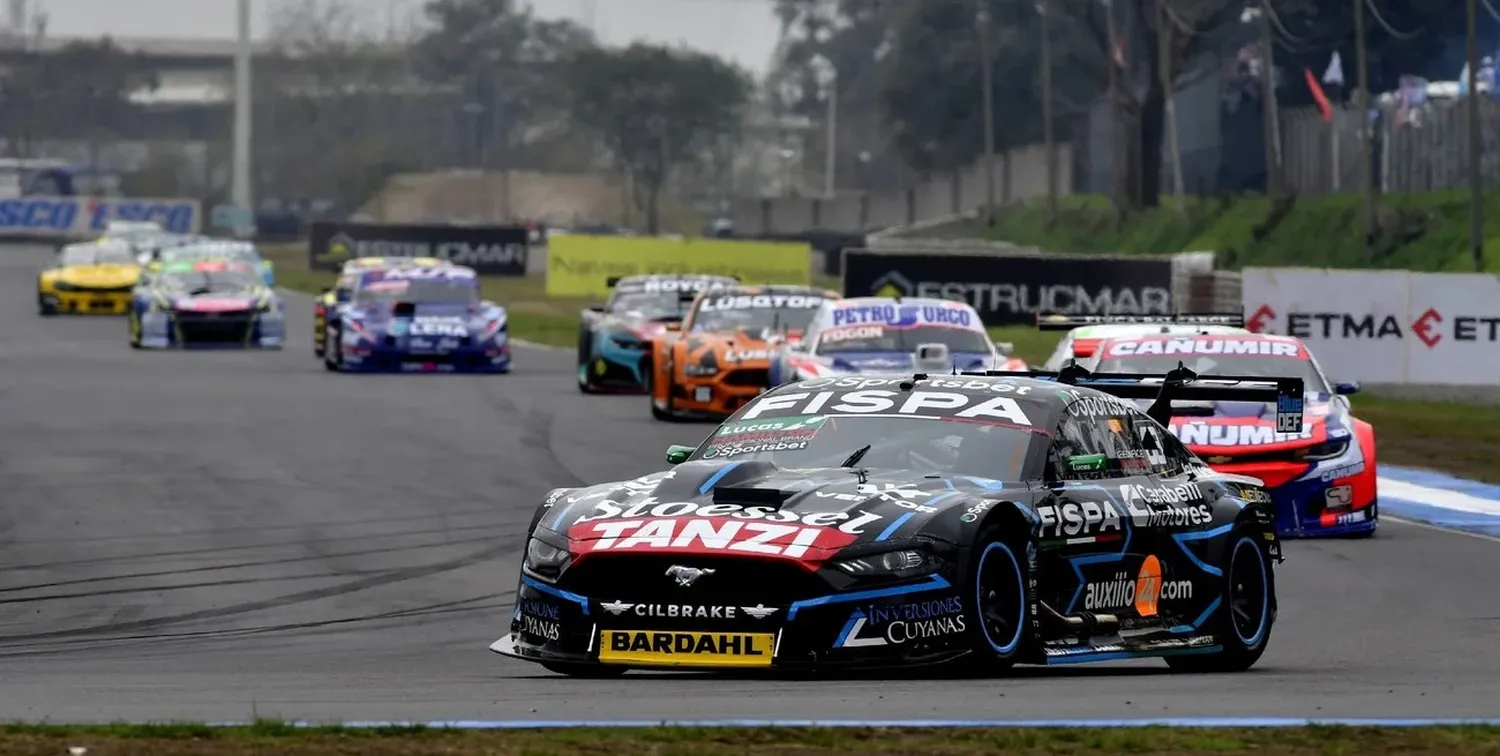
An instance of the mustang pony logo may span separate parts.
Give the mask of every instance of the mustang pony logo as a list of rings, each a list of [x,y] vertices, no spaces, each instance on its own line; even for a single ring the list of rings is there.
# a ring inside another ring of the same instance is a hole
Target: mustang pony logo
[[[690,587],[702,576],[713,574],[715,570],[710,568],[702,569],[673,564],[665,573],[668,577],[673,577],[678,585],[684,587]]]

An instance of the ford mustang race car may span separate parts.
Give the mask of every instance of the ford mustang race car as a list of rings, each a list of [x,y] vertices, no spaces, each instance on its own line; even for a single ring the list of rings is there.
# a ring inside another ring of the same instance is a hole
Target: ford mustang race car
[[[1214,472],[1163,430],[1173,401],[1237,398],[1277,403],[1282,424],[1300,424],[1301,385],[1296,379],[1254,383],[1178,370],[1164,376],[1113,376],[1072,369],[1056,373],[821,377],[778,387],[750,402],[697,446],[668,449],[673,469],[626,481],[551,491],[532,517],[509,629],[490,649],[566,674],[605,676],[633,668],[866,668],[963,660],[967,670],[1002,669],[1016,663],[1057,664],[1158,656],[1183,671],[1238,671],[1252,666],[1265,650],[1277,612],[1273,567],[1282,557],[1264,489],[1248,478]],[[1122,398],[1155,398],[1146,413]]]
[[[653,341],[663,333],[667,324],[680,321],[698,292],[738,284],[737,279],[725,276],[656,274],[608,279],[613,293],[604,305],[591,307],[581,312],[577,360],[577,386],[582,393],[610,392],[638,392],[646,389],[648,378],[647,362],[651,355]]]
[[[39,315],[48,316],[64,313],[123,314],[128,311],[132,291],[139,281],[141,271],[128,246],[113,242],[93,242],[68,245],[61,249],[55,266],[40,272],[37,283],[37,298]]]
[[[227,260],[252,266],[260,272],[265,286],[275,288],[274,264],[270,261],[263,259],[257,247],[251,242],[201,237],[164,245],[156,252],[155,260],[147,265],[146,270],[149,275],[168,263],[201,260]]]
[[[1102,371],[1158,372],[1183,364],[1194,371],[1302,379],[1307,391],[1306,423],[1289,427],[1277,423],[1272,406],[1262,402],[1222,401],[1178,406],[1169,425],[1173,434],[1217,470],[1262,479],[1276,505],[1278,530],[1283,536],[1372,535],[1378,524],[1376,446],[1372,425],[1353,417],[1347,396],[1359,390],[1356,383],[1330,383],[1306,346],[1294,337],[1248,334],[1165,336],[1104,340],[1089,364]]]
[[[854,373],[920,370],[932,372],[993,369],[1027,370],[1023,362],[1009,359],[990,339],[977,312],[966,303],[941,299],[865,297],[824,302],[801,341],[784,345],[772,360],[768,377],[770,386],[802,379]]]
[[[809,286],[733,286],[699,294],[683,322],[666,324],[666,332],[657,337],[648,369],[651,412],[656,419],[706,418],[723,419],[769,387],[769,366],[781,343],[796,343],[824,301],[839,299],[838,293]]]
[[[1204,314],[1080,316],[1041,313],[1037,317],[1037,329],[1043,331],[1067,331],[1048,360],[1041,367],[1046,370],[1058,370],[1075,359],[1081,361],[1091,357],[1100,341],[1107,338],[1124,338],[1155,335],[1223,334],[1248,333],[1242,313]]]
[[[407,265],[412,266],[437,266],[450,265],[448,261],[434,257],[363,257],[345,261],[334,286],[324,288],[314,304],[313,347],[315,356],[322,358],[327,340],[326,336],[331,322],[337,328],[337,319],[330,321],[329,314],[348,302],[354,285],[361,271]]]
[[[401,266],[360,271],[349,302],[336,310],[339,326],[328,328],[325,366],[332,371],[359,372],[439,372],[506,373],[511,369],[507,310],[492,302],[482,300],[476,271],[466,266]]]
[[[221,260],[166,262],[157,273],[135,290],[131,305],[129,323],[129,343],[136,348],[213,347],[253,348],[280,348],[283,344],[285,329],[284,307],[280,297],[264,284],[258,270],[247,264]]]

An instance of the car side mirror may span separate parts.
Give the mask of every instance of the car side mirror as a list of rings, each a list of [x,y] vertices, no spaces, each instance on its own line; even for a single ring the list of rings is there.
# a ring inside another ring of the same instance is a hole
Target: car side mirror
[[[321,288],[321,294],[327,294],[333,292],[334,287],[330,286],[325,286]]]
[[[605,312],[605,308],[604,305],[591,305],[586,308],[589,312],[599,313],[601,314]]]
[[[995,342],[996,348],[999,354],[1008,357],[1012,355],[1014,351],[1014,344],[1011,342]]]
[[[686,462],[696,448],[683,445],[670,445],[667,449],[665,458],[668,463],[674,465]]]
[[[1360,392],[1360,384],[1357,382],[1339,382],[1334,385],[1335,394],[1342,395],[1351,395]]]

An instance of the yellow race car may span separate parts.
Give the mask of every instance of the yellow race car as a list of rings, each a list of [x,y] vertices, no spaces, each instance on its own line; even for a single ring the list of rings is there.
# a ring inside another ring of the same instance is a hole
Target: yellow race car
[[[60,251],[57,264],[39,274],[37,286],[39,315],[50,316],[62,313],[123,315],[128,312],[132,298],[132,291],[140,279],[141,269],[130,246],[119,242],[101,241],[64,246]]]
[[[315,301],[313,345],[315,355],[321,359],[324,355],[330,322],[337,323],[337,319],[330,321],[329,315],[340,305],[348,302],[352,285],[362,271],[401,266],[445,266],[452,265],[448,261],[433,257],[362,257],[346,261],[342,267],[335,285],[324,289]]]

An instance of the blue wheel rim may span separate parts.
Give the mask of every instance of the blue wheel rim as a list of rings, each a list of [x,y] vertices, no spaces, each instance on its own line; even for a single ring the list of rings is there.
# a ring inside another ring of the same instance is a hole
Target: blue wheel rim
[[[1235,543],[1232,553],[1229,574],[1229,600],[1227,609],[1230,614],[1230,622],[1239,641],[1249,648],[1256,648],[1264,640],[1269,610],[1269,584],[1265,561],[1258,546],[1251,537],[1243,537]],[[1244,564],[1246,559],[1250,561],[1250,565]]]
[[[1019,646],[1024,628],[1026,602],[1020,567],[1013,551],[1003,543],[991,543],[981,552],[976,570],[975,593],[975,605],[982,635],[993,651],[1002,655],[1009,655]],[[991,565],[991,557],[996,557],[998,563]],[[996,640],[996,636],[1007,639],[1003,643]]]

